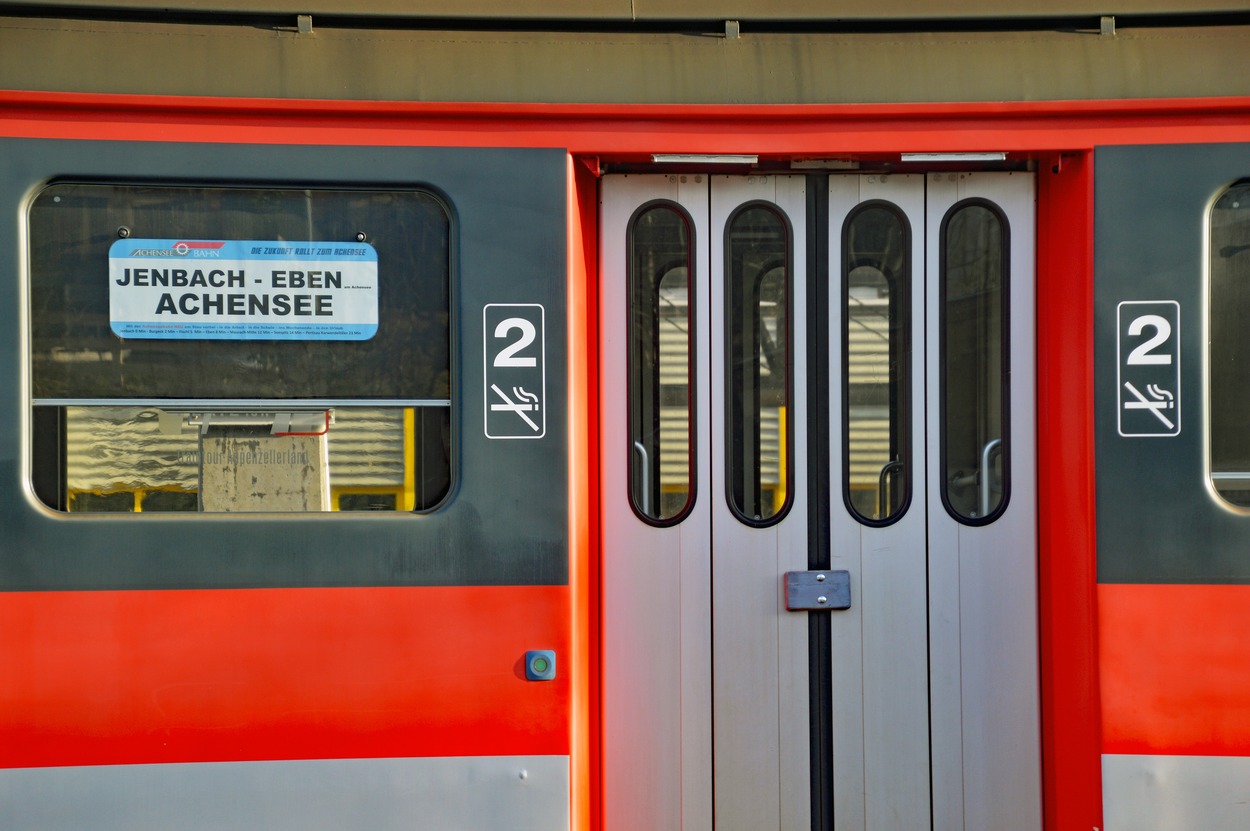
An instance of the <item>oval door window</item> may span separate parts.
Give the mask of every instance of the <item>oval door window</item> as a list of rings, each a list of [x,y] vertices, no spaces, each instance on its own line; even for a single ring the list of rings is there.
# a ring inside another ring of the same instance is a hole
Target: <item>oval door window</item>
[[[693,362],[692,225],[686,213],[673,203],[661,202],[643,206],[630,221],[627,249],[630,308],[629,313],[629,453],[630,501],[636,513],[650,523],[666,525],[680,521],[690,510],[694,501],[693,398]]]
[[[995,205],[984,200],[965,200],[950,208],[942,223],[940,259],[941,445],[943,502],[951,516],[968,525],[992,522],[1005,508],[1009,492],[1008,377],[1008,236],[1006,219]]]
[[[751,525],[768,525],[780,520],[789,505],[791,492],[790,436],[792,432],[790,304],[791,236],[788,221],[775,205],[757,202],[741,206],[727,221],[725,243],[727,440],[727,496],[730,507],[742,522]]]
[[[896,521],[906,509],[910,491],[910,317],[911,241],[909,225],[898,207],[885,202],[865,202],[848,217],[843,226],[842,305],[844,495],[847,506],[863,524],[884,525]]]

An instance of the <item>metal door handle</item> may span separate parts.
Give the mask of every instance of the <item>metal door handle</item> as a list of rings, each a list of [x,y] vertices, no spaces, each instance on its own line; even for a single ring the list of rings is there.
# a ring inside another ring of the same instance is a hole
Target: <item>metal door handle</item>
[[[995,452],[1002,453],[1002,438],[996,438],[987,442],[984,446],[981,453],[980,464],[979,501],[978,505],[980,517],[986,517],[990,512],[991,488],[991,458]]]
[[[892,501],[887,495],[887,489],[892,477],[897,480],[897,474],[901,473],[904,465],[901,460],[895,459],[885,464],[880,471],[877,496],[878,502],[877,519],[887,519]]]
[[[642,441],[637,440],[633,442],[633,450],[639,458],[638,481],[634,484],[640,484],[638,491],[638,506],[644,515],[649,516],[653,515],[651,504],[651,480],[649,456],[646,448]]]

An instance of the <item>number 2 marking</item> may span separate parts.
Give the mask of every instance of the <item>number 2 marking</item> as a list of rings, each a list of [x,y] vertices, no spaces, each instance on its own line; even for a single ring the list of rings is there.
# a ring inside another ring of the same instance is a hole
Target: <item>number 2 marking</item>
[[[1171,353],[1152,354],[1152,350],[1164,344],[1171,337],[1172,327],[1168,320],[1159,315],[1143,315],[1134,319],[1130,324],[1127,331],[1128,336],[1139,336],[1147,326],[1155,329],[1155,334],[1131,351],[1125,362],[1129,365],[1170,365],[1173,359]]]
[[[498,324],[494,331],[494,338],[506,338],[509,332],[513,330],[520,330],[521,336],[501,350],[494,360],[493,365],[497,367],[535,367],[538,360],[534,357],[519,357],[515,354],[526,348],[536,339],[536,329],[534,323],[524,318],[514,317],[505,319]]]

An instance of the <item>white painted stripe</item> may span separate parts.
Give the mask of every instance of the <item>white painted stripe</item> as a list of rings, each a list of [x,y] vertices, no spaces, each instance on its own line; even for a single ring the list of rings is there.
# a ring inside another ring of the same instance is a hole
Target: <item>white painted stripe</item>
[[[458,757],[70,767],[0,770],[0,827],[8,831],[166,831],[173,828],[200,831],[366,829],[373,831],[449,831],[453,829],[514,829],[518,831],[569,829],[569,758],[565,756],[528,756],[524,757]]]
[[[1104,755],[1102,759],[1105,831],[1193,831],[1197,829],[1250,829],[1250,757]]]

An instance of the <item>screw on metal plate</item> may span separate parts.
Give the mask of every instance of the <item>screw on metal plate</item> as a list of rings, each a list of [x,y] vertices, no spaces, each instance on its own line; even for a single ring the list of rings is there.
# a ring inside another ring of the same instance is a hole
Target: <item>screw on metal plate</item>
[[[849,572],[842,570],[824,570],[820,571],[790,572],[785,573],[786,608],[791,611],[818,610],[843,610],[851,607],[851,597]]]

